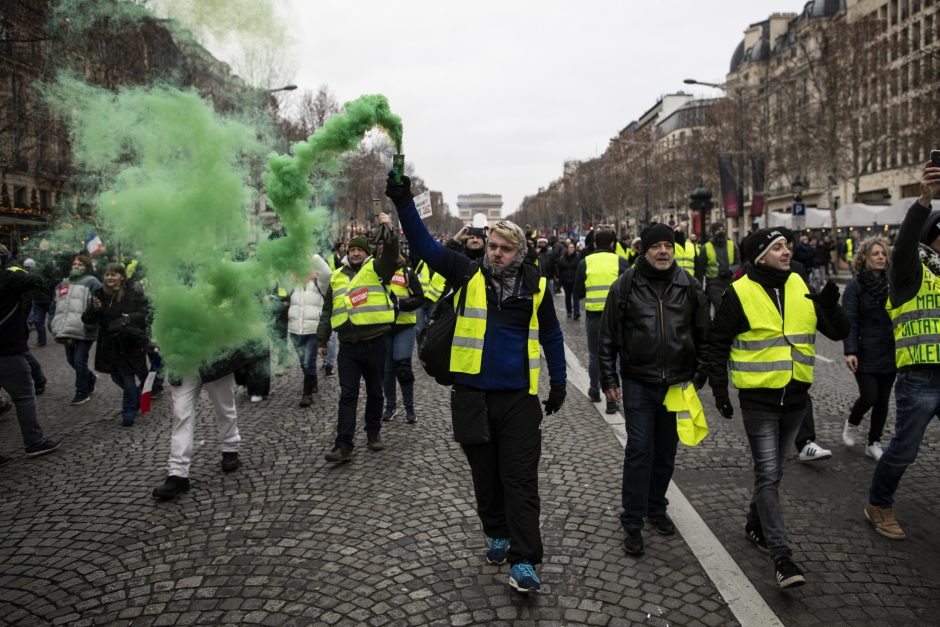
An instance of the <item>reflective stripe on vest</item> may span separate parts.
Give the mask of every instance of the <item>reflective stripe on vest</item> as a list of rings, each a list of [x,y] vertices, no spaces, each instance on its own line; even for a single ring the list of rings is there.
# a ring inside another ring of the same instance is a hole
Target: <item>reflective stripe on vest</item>
[[[440,299],[446,286],[446,279],[439,273],[435,273],[431,276],[431,270],[422,259],[418,264],[415,271],[423,290],[424,296],[430,302],[435,303]]]
[[[926,265],[922,264],[922,279],[917,295],[893,309],[890,300],[885,305],[892,320],[894,331],[896,364],[898,368],[911,365],[940,365],[940,279],[931,272]]]
[[[455,373],[480,374],[486,326],[487,308],[485,277],[479,268],[463,289],[467,290],[464,311],[458,312],[450,358],[450,370]],[[546,280],[543,276],[539,281],[539,291],[532,296],[533,307],[530,318],[527,341],[527,361],[529,380],[529,394],[536,395],[538,391],[540,356],[538,312],[546,290]],[[454,303],[460,302],[460,290],[454,295]]]
[[[333,293],[333,309],[331,317],[331,327],[335,330],[347,322],[355,325],[392,324],[395,318],[394,306],[390,297],[374,269],[374,259],[369,257],[351,280],[341,267],[334,271],[331,280],[331,286]]]
[[[411,297],[406,275],[403,269],[398,269],[392,277],[390,289],[400,300]],[[394,323],[401,325],[412,324],[416,324],[417,318],[417,311],[404,312],[399,311]]]
[[[585,258],[586,273],[585,284],[586,295],[585,300],[585,310],[599,312],[604,310],[608,293],[612,284],[619,277],[619,257],[615,254],[607,251],[592,253]]]
[[[678,266],[686,271],[690,274],[694,274],[694,269],[696,252],[694,243],[688,240],[684,246],[677,243],[675,245],[675,260]]]
[[[705,246],[707,261],[705,274],[706,278],[718,278],[719,268],[717,257],[717,252],[713,243],[710,240]],[[734,242],[730,239],[726,239],[727,254],[729,267],[734,264]]]
[[[813,302],[804,296],[809,293],[806,285],[797,274],[792,272],[784,288],[784,315],[782,319],[777,307],[763,287],[745,276],[732,283],[751,329],[734,338],[730,354],[729,367],[733,384],[738,388],[783,388],[793,379],[812,384],[815,355],[815,336],[817,320]]]

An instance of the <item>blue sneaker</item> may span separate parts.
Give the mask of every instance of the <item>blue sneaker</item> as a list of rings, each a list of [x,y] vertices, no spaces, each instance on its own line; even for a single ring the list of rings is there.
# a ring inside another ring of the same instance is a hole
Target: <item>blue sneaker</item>
[[[510,570],[509,582],[510,586],[520,592],[525,593],[532,591],[539,591],[541,586],[541,582],[532,565],[529,562],[523,561],[513,565]]]
[[[502,564],[506,562],[508,550],[510,543],[510,538],[490,538],[490,547],[486,555],[486,561],[490,564]]]

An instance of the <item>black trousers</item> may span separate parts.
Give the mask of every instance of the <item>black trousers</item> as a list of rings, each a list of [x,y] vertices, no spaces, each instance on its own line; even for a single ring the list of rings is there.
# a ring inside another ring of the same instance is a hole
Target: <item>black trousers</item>
[[[896,377],[896,373],[880,374],[856,373],[855,377],[859,388],[860,395],[854,404],[847,422],[855,426],[859,426],[866,412],[872,408],[871,421],[868,437],[868,445],[881,440],[887,416],[891,390]]]
[[[530,395],[526,389],[515,391],[495,391],[486,393],[486,398],[491,439],[487,444],[461,445],[471,467],[478,513],[485,533],[490,538],[511,538],[508,561],[512,564],[525,560],[533,564],[542,563],[543,547],[539,527],[540,501],[538,491],[538,466],[540,458],[542,410],[537,396]],[[455,386],[456,393],[460,394],[461,386]]]
[[[352,450],[354,446],[357,407],[359,394],[360,379],[364,380],[366,389],[365,420],[365,432],[370,433],[379,433],[381,429],[381,416],[383,400],[383,386],[385,359],[385,337],[382,335],[374,339],[352,343],[340,341],[337,362],[340,387],[336,447]]]
[[[807,395],[807,402],[801,423],[794,442],[797,451],[801,451],[804,446],[810,441],[815,441],[816,439],[814,412],[812,398]]]

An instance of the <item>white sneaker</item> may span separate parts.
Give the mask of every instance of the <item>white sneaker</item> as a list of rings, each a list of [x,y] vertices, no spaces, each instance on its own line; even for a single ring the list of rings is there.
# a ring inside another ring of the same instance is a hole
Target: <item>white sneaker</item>
[[[855,447],[857,440],[858,426],[852,425],[847,421],[846,422],[842,434],[842,440],[845,446],[850,447]]]
[[[799,460],[809,462],[829,459],[832,455],[831,451],[823,448],[812,441],[808,441],[799,454]]]
[[[250,398],[250,402],[255,403],[263,401],[263,397],[259,395],[252,395]]]
[[[883,450],[880,442],[877,441],[865,447],[865,455],[873,459],[877,462],[881,458],[883,454]]]

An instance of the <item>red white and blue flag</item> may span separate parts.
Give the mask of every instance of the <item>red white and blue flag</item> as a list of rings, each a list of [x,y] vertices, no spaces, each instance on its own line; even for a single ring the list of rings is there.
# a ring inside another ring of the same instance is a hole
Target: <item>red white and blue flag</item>
[[[92,231],[89,231],[85,244],[86,249],[90,255],[94,256],[103,252],[105,249],[103,242],[96,232]]]
[[[152,391],[157,373],[151,370],[148,374],[144,382],[140,398],[139,405],[140,413],[145,414],[150,413],[151,409],[152,395]]]

